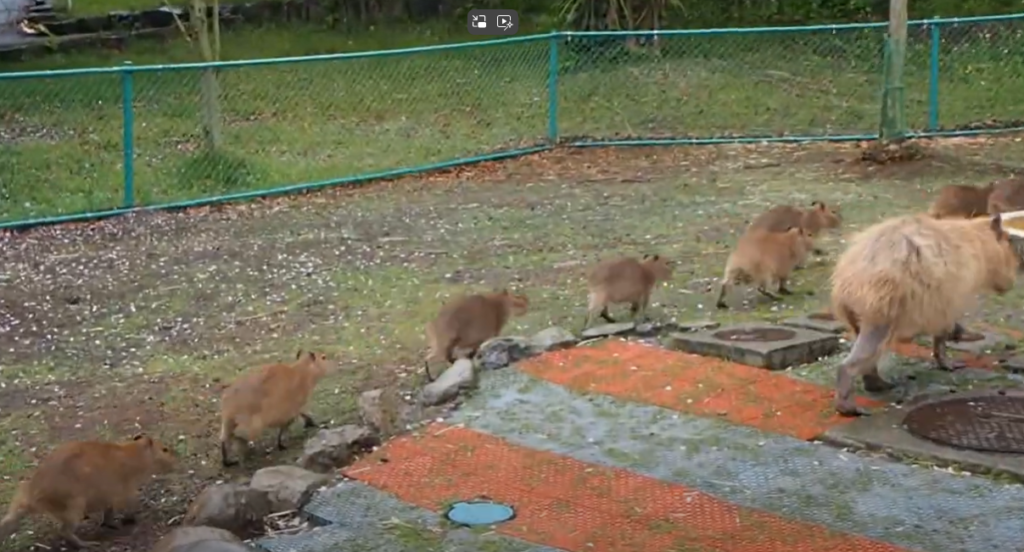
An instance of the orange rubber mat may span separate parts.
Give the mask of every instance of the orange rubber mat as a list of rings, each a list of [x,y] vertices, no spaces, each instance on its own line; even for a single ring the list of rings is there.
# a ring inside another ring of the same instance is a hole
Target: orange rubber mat
[[[762,511],[733,505],[696,490],[622,470],[584,462],[550,453],[514,445],[496,437],[456,426],[434,424],[424,429],[422,434],[402,436],[343,471],[345,475],[392,494],[405,502],[441,513],[450,502],[485,497],[514,506],[517,517],[496,527],[497,532],[533,543],[579,552],[895,552],[906,549],[812,524],[790,520]]]
[[[671,409],[699,416],[716,417],[762,430],[807,440],[820,435],[832,426],[853,421],[834,414],[833,389],[793,378],[784,374],[709,357],[677,352],[620,339],[608,339],[593,346],[575,348],[549,353],[520,362],[517,366],[523,372],[578,391],[594,392]],[[883,403],[859,396],[856,402],[865,408],[879,406]]]

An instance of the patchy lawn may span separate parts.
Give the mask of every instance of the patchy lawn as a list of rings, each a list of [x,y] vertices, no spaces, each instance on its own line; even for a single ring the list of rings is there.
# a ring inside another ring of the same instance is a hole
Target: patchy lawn
[[[682,261],[672,282],[657,292],[651,315],[664,318],[775,319],[823,307],[830,261],[842,247],[839,235],[822,242],[829,256],[815,260],[792,282],[796,295],[779,304],[765,303],[749,291],[733,298],[730,312],[713,309],[713,284],[738,233],[753,216],[776,202],[808,205],[815,199],[842,206],[846,233],[890,215],[924,209],[935,189],[949,183],[981,182],[1007,172],[1024,147],[1012,139],[952,141],[929,145],[926,160],[878,168],[860,163],[857,146],[744,146],[562,150],[502,164],[482,164],[437,175],[311,195],[179,213],[149,213],[95,224],[45,228],[0,238],[0,435],[3,501],[8,501],[16,479],[57,442],[73,439],[122,439],[142,430],[175,444],[188,464],[181,472],[151,487],[139,526],[116,535],[89,526],[84,531],[105,541],[105,551],[146,550],[203,485],[298,455],[301,430],[293,429],[290,451],[265,456],[226,473],[220,468],[217,443],[217,397],[225,382],[247,366],[292,357],[299,348],[321,350],[342,360],[344,371],[323,383],[314,398],[313,417],[337,424],[355,421],[358,392],[388,385],[410,390],[420,384],[424,324],[445,297],[460,291],[510,286],[530,294],[533,312],[509,324],[508,333],[529,333],[556,324],[578,332],[585,316],[585,269],[603,255],[657,252]],[[992,325],[1024,328],[1018,313],[1023,291],[986,303],[983,319]],[[52,526],[37,520],[17,544],[58,544]],[[270,449],[270,435],[259,444]]]

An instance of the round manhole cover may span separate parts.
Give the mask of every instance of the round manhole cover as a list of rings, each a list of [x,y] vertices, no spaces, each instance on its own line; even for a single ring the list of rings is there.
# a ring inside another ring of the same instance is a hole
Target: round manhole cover
[[[813,320],[834,321],[833,315],[829,313],[815,313],[810,315],[807,317]]]
[[[477,500],[465,502],[457,502],[450,507],[446,516],[452,522],[468,526],[491,525],[507,521],[515,517],[513,507],[487,500]]]
[[[997,394],[984,396],[966,397],[954,397],[920,405],[908,412],[903,422],[906,430],[915,435],[945,445],[971,450],[1008,453],[1024,453],[1024,397]]]
[[[797,333],[791,330],[777,328],[746,328],[742,329],[723,330],[713,334],[715,338],[724,341],[755,342],[769,342],[786,340],[794,338]]]

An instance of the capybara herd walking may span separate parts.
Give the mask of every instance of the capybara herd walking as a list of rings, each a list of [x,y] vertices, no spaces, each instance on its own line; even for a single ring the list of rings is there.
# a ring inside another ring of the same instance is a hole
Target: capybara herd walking
[[[922,335],[932,336],[935,365],[946,370],[959,366],[946,357],[946,341],[958,339],[964,330],[958,321],[983,293],[1007,293],[1014,285],[1021,262],[1003,226],[1001,213],[1024,209],[1024,180],[1009,179],[979,187],[956,185],[942,189],[925,214],[904,215],[879,222],[854,235],[836,262],[831,279],[831,313],[856,336],[851,350],[837,370],[835,411],[848,416],[866,414],[853,403],[854,380],[859,376],[870,393],[892,388],[877,371],[880,358],[886,346]],[[88,514],[100,514],[102,525],[113,525],[115,511],[130,523],[139,507],[138,489],[149,477],[176,469],[178,455],[166,445],[143,434],[125,443],[90,441],[67,443],[53,450],[19,487],[0,526],[0,543],[12,534],[25,516],[44,513],[59,522],[61,534],[74,547],[90,546],[74,532]],[[247,445],[268,430],[276,431],[276,447],[284,449],[284,432],[299,419],[306,428],[317,425],[305,408],[318,382],[338,367],[322,353],[300,351],[293,361],[249,369],[222,391],[220,445],[223,466],[232,466],[244,455]],[[843,220],[837,207],[814,200],[807,209],[786,205],[772,207],[754,219],[742,233],[727,260],[715,304],[725,310],[729,293],[736,285],[752,285],[758,293],[776,301],[791,293],[787,282],[811,254],[824,254],[814,243],[822,232],[839,228]],[[428,380],[433,380],[429,363],[472,357],[485,341],[498,336],[511,318],[527,314],[530,302],[526,295],[507,290],[457,296],[441,306],[438,315],[424,327],[428,349],[424,366]],[[614,323],[608,307],[628,304],[632,318],[644,318],[655,286],[672,278],[674,262],[657,253],[640,258],[621,257],[602,260],[588,273],[585,328],[598,317]]]

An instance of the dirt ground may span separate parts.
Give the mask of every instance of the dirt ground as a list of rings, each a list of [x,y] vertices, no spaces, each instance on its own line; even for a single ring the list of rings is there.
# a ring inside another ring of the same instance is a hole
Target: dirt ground
[[[143,551],[162,535],[204,484],[246,475],[259,467],[297,456],[302,436],[295,427],[289,452],[254,456],[249,464],[226,471],[220,468],[217,443],[217,397],[225,382],[247,366],[293,357],[298,349],[321,350],[340,360],[345,370],[321,385],[312,408],[313,416],[336,425],[357,420],[355,399],[361,391],[390,385],[411,391],[419,385],[423,345],[422,327],[444,298],[458,292],[510,286],[531,295],[532,313],[511,323],[506,333],[526,334],[554,324],[578,331],[584,319],[586,267],[610,254],[662,253],[680,261],[673,281],[656,293],[651,315],[664,318],[773,319],[823,307],[830,259],[841,249],[841,234],[825,238],[826,257],[814,260],[793,282],[797,295],[779,304],[765,303],[748,290],[732,298],[733,310],[715,311],[712,286],[737,235],[751,218],[774,203],[808,205],[815,199],[841,207],[844,235],[886,216],[924,209],[937,188],[950,183],[979,183],[1013,172],[1024,150],[1017,137],[926,142],[923,160],[880,166],[860,162],[861,145],[743,146],[563,150],[505,163],[482,164],[433,175],[351,189],[175,213],[147,213],[99,223],[42,228],[0,238],[0,499],[9,500],[15,481],[56,443],[74,439],[122,439],[143,431],[173,443],[187,465],[146,489],[146,510],[136,527],[113,532],[88,525],[81,534],[104,541],[103,551]],[[979,318],[990,324],[1023,329],[1018,307],[1024,291],[986,302]],[[60,544],[50,523],[39,520],[3,549],[18,550],[35,543],[54,549]],[[258,446],[269,450],[273,440],[268,436]]]

